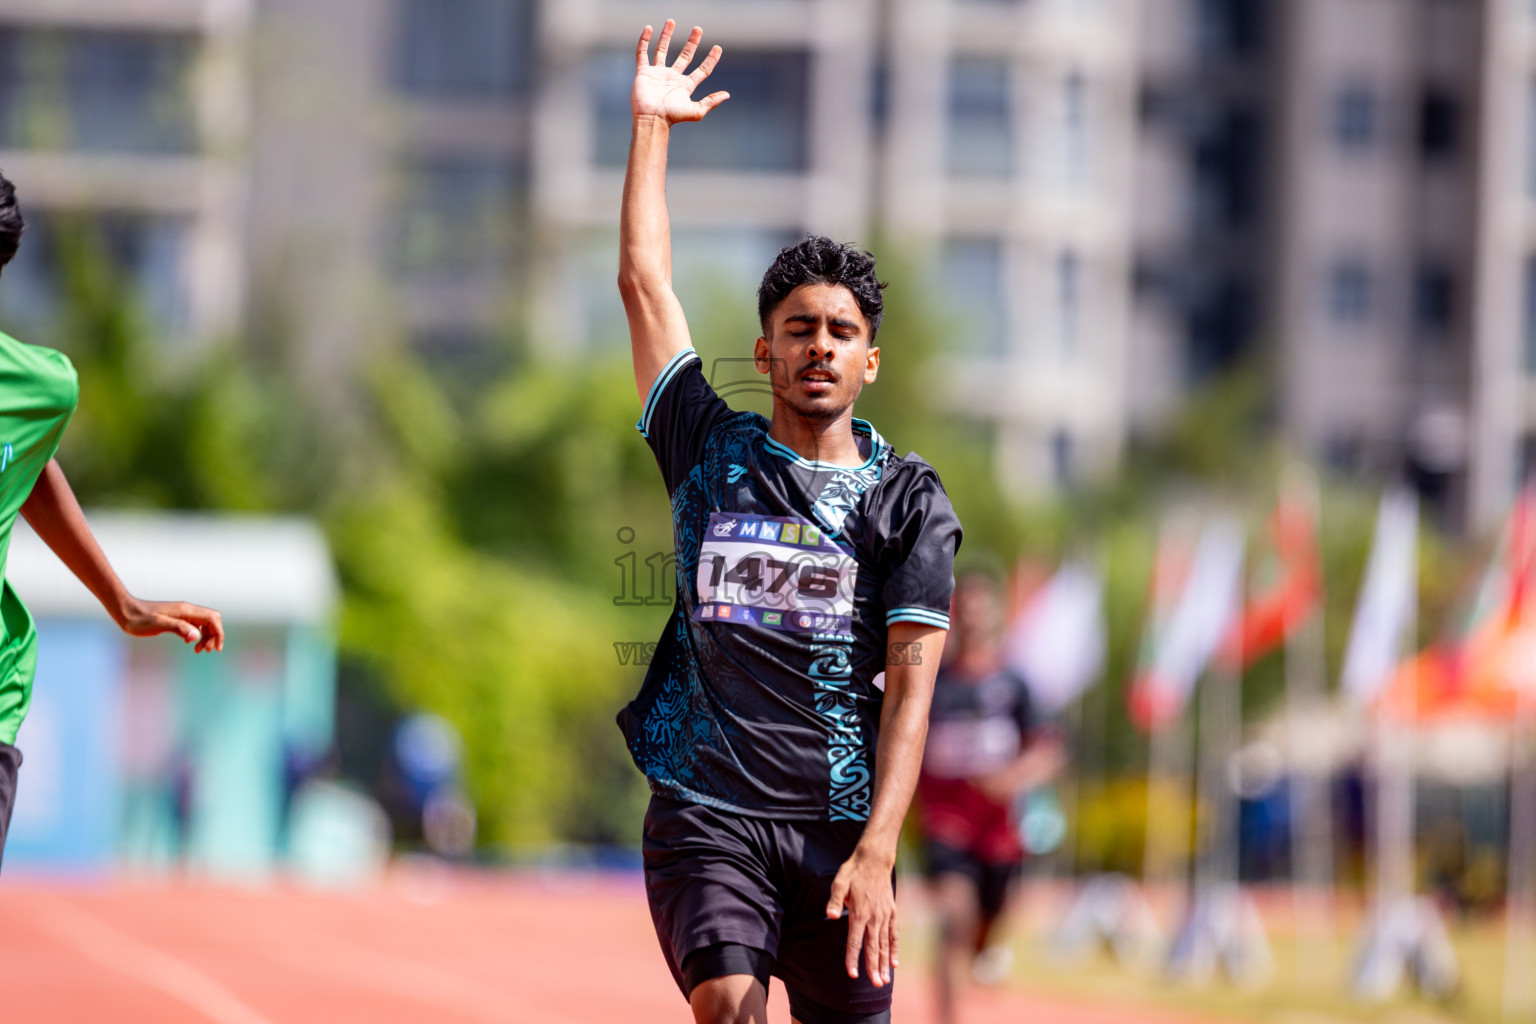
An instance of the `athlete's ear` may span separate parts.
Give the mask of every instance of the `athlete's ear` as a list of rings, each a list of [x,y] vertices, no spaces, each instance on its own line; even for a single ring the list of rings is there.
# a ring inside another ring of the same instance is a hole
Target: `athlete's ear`
[[[880,358],[880,348],[871,345],[867,351],[864,378],[865,385],[874,383],[877,377]]]
[[[769,374],[771,367],[770,348],[767,339],[760,336],[756,341],[754,347],[754,364],[758,373]]]

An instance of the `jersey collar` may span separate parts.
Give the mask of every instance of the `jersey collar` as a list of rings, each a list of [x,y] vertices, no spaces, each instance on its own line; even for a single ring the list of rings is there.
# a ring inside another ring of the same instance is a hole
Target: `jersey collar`
[[[871,454],[863,464],[856,466],[847,466],[826,462],[805,459],[792,449],[764,433],[765,445],[768,450],[801,466],[817,470],[841,470],[851,472],[860,472],[870,469],[879,460],[882,450],[886,445],[885,441],[869,421],[855,417],[851,419],[854,434],[862,434],[871,438]]]

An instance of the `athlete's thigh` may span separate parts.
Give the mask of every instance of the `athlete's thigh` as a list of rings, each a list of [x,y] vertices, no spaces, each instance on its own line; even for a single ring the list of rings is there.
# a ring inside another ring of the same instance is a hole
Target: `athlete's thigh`
[[[791,828],[798,840],[797,857],[785,870],[798,869],[798,873],[786,888],[790,890],[774,974],[784,982],[794,1018],[804,1024],[878,1021],[889,1012],[892,985],[875,986],[869,978],[863,956],[859,958],[859,976],[850,979],[845,968],[849,928],[849,915],[830,921],[825,912],[835,874],[856,846],[863,825],[856,822],[800,822]]]
[[[716,946],[737,945],[764,952],[770,958],[778,951],[783,911],[755,835],[758,827],[751,821],[699,806],[655,797],[646,815],[643,840],[644,879],[653,920],[666,961],[685,997],[692,991],[683,968],[690,954]]]

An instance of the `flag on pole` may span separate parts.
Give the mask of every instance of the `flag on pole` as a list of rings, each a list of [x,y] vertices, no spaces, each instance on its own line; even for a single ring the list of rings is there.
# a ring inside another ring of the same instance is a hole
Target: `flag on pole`
[[[1186,577],[1165,626],[1155,631],[1149,666],[1143,666],[1129,693],[1129,711],[1134,721],[1144,729],[1155,729],[1178,718],[1199,677],[1210,662],[1233,623],[1241,603],[1242,565],[1244,541],[1240,528],[1231,518],[1223,516],[1211,520],[1202,532]]]
[[[1062,566],[1023,609],[1010,629],[1005,648],[1005,664],[1028,684],[1041,710],[1047,714],[1057,713],[1090,686],[1102,671],[1105,655],[1105,630],[1102,612],[1102,582],[1096,571],[1081,562],[1071,561]]]
[[[1399,666],[1377,702],[1397,716],[1429,719],[1452,714],[1504,720],[1516,716],[1526,691],[1536,690],[1536,551],[1536,494],[1528,487],[1517,500],[1507,520],[1498,545],[1458,627],[1428,649]]]
[[[1245,668],[1278,647],[1319,608],[1322,594],[1320,560],[1316,540],[1316,524],[1311,506],[1293,494],[1282,493],[1266,527],[1274,581],[1246,604],[1241,616],[1224,637],[1220,654],[1224,663]]]
[[[1414,616],[1416,595],[1418,510],[1416,494],[1399,487],[1389,490],[1382,498],[1364,585],[1358,600],[1345,655],[1342,680],[1345,693],[1358,704],[1370,704],[1392,677],[1401,653],[1405,631]]]

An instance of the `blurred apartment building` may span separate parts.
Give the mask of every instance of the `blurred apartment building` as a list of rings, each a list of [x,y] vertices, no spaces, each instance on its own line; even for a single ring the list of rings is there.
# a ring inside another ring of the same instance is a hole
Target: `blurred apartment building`
[[[1045,490],[1114,465],[1137,432],[1154,428],[1192,387],[1250,358],[1272,369],[1277,416],[1296,443],[1347,473],[1409,469],[1454,521],[1494,517],[1536,451],[1535,158],[1536,11],[1528,0],[684,0],[671,6],[613,0],[0,0],[0,166],[17,181],[40,227],[0,286],[0,323],[44,324],[59,291],[48,222],[70,211],[91,214],[171,347],[233,331],[290,333],[320,380],[390,339],[478,373],[517,344],[570,354],[624,344],[613,276],[634,39],[639,26],[671,15],[729,50],[711,85],[734,94],[704,129],[676,133],[671,184],[677,276],[703,344],[721,352],[750,340],[752,289],[774,251],[806,230],[894,247],[926,269],[927,299],[941,317],[944,380],[955,408],[996,429],[998,470],[1017,491]]]

